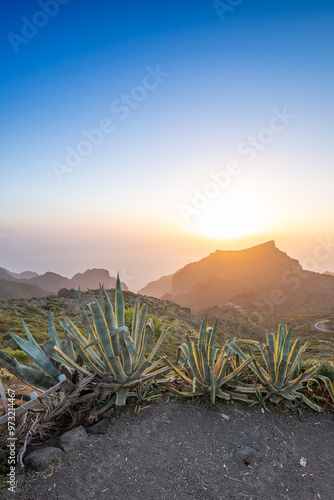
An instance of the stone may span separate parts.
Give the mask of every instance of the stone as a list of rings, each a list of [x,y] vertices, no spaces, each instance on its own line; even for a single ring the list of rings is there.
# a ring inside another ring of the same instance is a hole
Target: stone
[[[239,460],[239,461],[243,462],[248,465],[251,463],[255,461],[256,455],[256,450],[248,446],[243,446],[239,448],[238,448],[236,452],[236,456]]]
[[[84,428],[81,426],[66,432],[62,435],[60,437],[58,441],[59,445],[63,451],[70,451],[78,447],[86,441],[88,437],[87,433]]]
[[[63,453],[61,449],[56,447],[43,447],[28,454],[24,461],[26,467],[30,467],[34,468],[38,470],[42,469],[46,467],[55,459],[61,456]]]
[[[103,434],[107,433],[108,429],[108,420],[109,419],[105,418],[90,426],[86,428],[86,432],[92,434]]]

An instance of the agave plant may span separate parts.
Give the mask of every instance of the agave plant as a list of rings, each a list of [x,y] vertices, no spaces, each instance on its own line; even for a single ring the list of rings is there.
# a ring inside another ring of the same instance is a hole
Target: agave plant
[[[250,357],[237,364],[233,364],[231,357],[233,353],[231,346],[235,343],[227,341],[220,350],[214,347],[217,329],[217,320],[212,328],[207,328],[207,317],[205,317],[202,323],[197,344],[186,335],[186,342],[180,345],[177,350],[176,364],[179,362],[184,371],[180,370],[166,358],[164,358],[166,364],[170,366],[184,381],[192,387],[192,392],[185,392],[179,391],[174,388],[173,391],[184,396],[198,396],[207,394],[211,394],[211,401],[214,405],[216,397],[229,400],[231,397],[247,401],[248,397],[242,394],[237,394],[226,389],[225,385],[235,388],[237,384],[233,383],[251,362],[254,358]]]
[[[157,382],[154,377],[138,384],[134,391],[128,393],[127,397],[133,396],[137,399],[136,404],[135,412],[139,413],[143,404],[145,404],[150,401],[158,399],[162,396],[164,387]]]
[[[330,403],[328,400],[327,402],[334,410],[334,380],[329,380],[331,379],[326,376],[320,375],[316,376],[324,382],[330,397],[332,399],[333,403]]]
[[[88,305],[93,319],[90,321],[83,307],[79,306],[86,329],[86,334],[81,333],[75,324],[67,318],[61,323],[83,363],[81,367],[71,357],[58,346],[53,346],[55,353],[50,355],[56,360],[60,359],[69,367],[84,375],[96,374],[96,382],[103,391],[101,398],[108,401],[108,406],[114,403],[119,406],[126,404],[126,399],[131,390],[145,381],[170,370],[165,366],[160,366],[161,360],[152,362],[168,332],[168,328],[162,332],[152,352],[146,358],[146,351],[149,329],[153,328],[152,320],[146,320],[147,314],[146,304],[140,308],[138,297],[135,304],[131,331],[125,324],[124,311],[124,301],[119,276],[117,276],[115,295],[115,313],[108,295],[104,289],[100,288],[101,298],[101,305],[92,293],[92,302]]]
[[[56,345],[60,349],[75,363],[76,357],[71,341],[65,331],[65,340],[60,341],[54,325],[53,313],[50,313],[48,323],[48,331],[49,339],[40,346],[34,339],[24,322],[22,322],[27,338],[27,339],[22,338],[12,333],[10,335],[19,348],[27,354],[34,364],[28,365],[20,362],[15,358],[9,356],[4,352],[0,350],[0,364],[10,372],[30,386],[39,390],[44,391],[58,383],[60,375],[64,375],[70,379],[73,368],[57,356],[53,356],[53,349]]]
[[[262,345],[258,342],[249,340],[242,341],[248,348],[249,354],[252,354],[252,349],[256,349],[260,351],[262,355],[264,366],[262,366],[254,359],[249,365],[261,385],[260,386],[243,384],[236,390],[246,393],[255,393],[262,405],[268,399],[276,403],[285,398],[289,400],[294,401],[301,399],[313,409],[321,412],[321,408],[305,396],[304,392],[298,392],[304,388],[304,383],[310,380],[312,376],[318,369],[318,365],[314,365],[304,371],[301,370],[302,357],[308,345],[307,341],[302,347],[299,338],[292,344],[292,325],[289,329],[282,321],[279,326],[277,336],[272,333],[266,333],[267,345]],[[236,344],[229,343],[229,347],[243,360],[249,359],[249,355],[245,354]]]

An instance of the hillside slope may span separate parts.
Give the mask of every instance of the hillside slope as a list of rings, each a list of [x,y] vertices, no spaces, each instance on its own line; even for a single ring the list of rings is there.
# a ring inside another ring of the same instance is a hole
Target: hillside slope
[[[16,348],[11,338],[9,332],[25,337],[22,321],[23,319],[38,343],[42,343],[48,339],[48,320],[49,310],[54,313],[55,325],[60,337],[63,338],[63,329],[59,323],[66,316],[76,323],[80,330],[85,331],[78,305],[77,293],[64,297],[44,297],[24,300],[22,299],[0,300],[0,348],[5,347]],[[192,315],[189,309],[180,306],[172,302],[149,297],[139,297],[141,305],[146,304],[148,309],[148,315],[155,318],[154,323],[157,330],[157,337],[164,328],[170,327],[163,349],[159,351],[158,355],[168,355],[174,358],[177,346],[184,341],[186,334],[197,337],[201,321]],[[137,295],[128,291],[123,292],[125,307],[127,311],[126,317],[131,321],[131,308],[133,309]],[[89,292],[82,292],[82,304],[87,304],[93,300]],[[115,290],[107,290],[113,305],[115,301]],[[100,295],[98,290],[94,290],[94,294],[99,299]],[[149,343],[153,340],[150,335]]]
[[[321,310],[330,312],[334,310],[334,277],[303,270],[298,261],[291,258],[276,247],[274,241],[270,241],[244,250],[234,251],[224,251],[218,250],[199,261],[187,265],[175,273],[172,279],[172,292],[164,294],[163,298],[171,300],[196,312],[205,311],[211,307],[230,303],[243,307],[248,310],[258,311],[263,315],[273,315],[284,316],[293,312],[298,313]]]
[[[0,279],[0,299],[11,299],[15,298],[24,299],[29,299],[35,297],[44,297],[47,295],[52,295],[52,292],[48,292],[40,287],[32,285],[19,283],[12,281],[4,280]]]
[[[166,294],[172,292],[172,281],[175,274],[163,276],[160,279],[150,282],[144,287],[136,292],[139,294],[158,298],[162,298]]]

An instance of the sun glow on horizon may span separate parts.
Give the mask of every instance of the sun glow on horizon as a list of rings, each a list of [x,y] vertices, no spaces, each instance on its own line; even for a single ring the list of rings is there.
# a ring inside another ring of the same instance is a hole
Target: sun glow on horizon
[[[256,203],[251,203],[245,198],[233,198],[229,197],[208,207],[190,221],[190,228],[191,232],[210,238],[225,240],[239,239],[257,235],[262,233],[266,233],[268,229],[268,214],[262,206],[257,206]]]

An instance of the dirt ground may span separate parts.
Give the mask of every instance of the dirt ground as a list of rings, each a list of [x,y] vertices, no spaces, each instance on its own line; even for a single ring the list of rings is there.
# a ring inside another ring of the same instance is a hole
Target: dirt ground
[[[215,412],[206,404],[182,403],[164,401],[143,409],[140,414],[126,414],[111,420],[108,433],[104,435],[90,435],[87,442],[78,449],[64,454],[61,460],[44,471],[26,478],[19,495],[23,500],[72,500],[77,499],[152,500],[219,499],[250,500],[334,500],[334,413],[308,413],[303,421],[290,413],[263,413],[257,408],[241,405],[230,405],[219,403]],[[305,467],[299,464],[302,457],[307,461]]]

